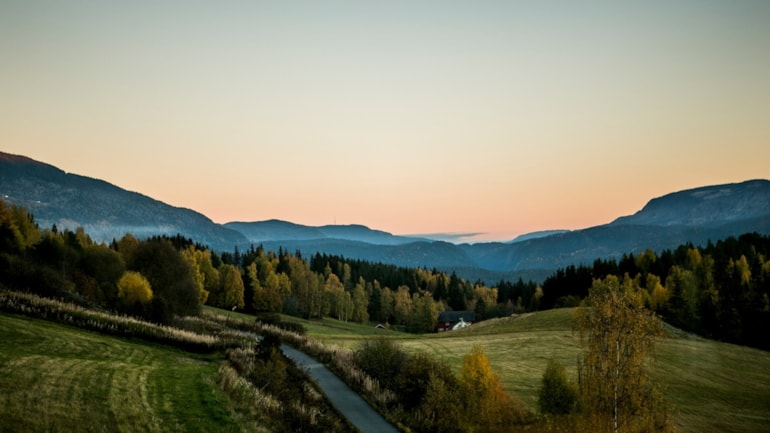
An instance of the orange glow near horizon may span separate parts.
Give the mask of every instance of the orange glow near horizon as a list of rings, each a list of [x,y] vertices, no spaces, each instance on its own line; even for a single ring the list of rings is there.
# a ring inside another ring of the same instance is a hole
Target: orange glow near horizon
[[[281,219],[307,225],[360,224],[397,234],[476,234],[472,240],[506,240],[528,232],[553,229],[578,229],[606,223],[639,210],[651,199],[677,190],[770,177],[770,25],[770,3],[727,3],[561,4],[550,6],[491,1],[480,4],[449,4],[437,1],[390,4],[332,4],[302,2],[301,7],[252,3],[223,6],[200,4],[108,4],[88,8],[46,1],[0,4],[0,95],[0,151],[24,155],[71,172],[104,180],[173,205],[197,210],[217,222]]]

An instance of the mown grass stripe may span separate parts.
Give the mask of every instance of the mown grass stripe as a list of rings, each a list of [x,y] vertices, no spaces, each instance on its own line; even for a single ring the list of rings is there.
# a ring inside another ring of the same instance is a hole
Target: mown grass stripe
[[[236,422],[229,401],[214,383],[220,360],[214,356],[194,355],[175,349],[139,341],[127,341],[36,319],[0,313],[0,406],[0,432],[179,432],[210,431],[227,432],[258,431],[260,426],[251,422]]]

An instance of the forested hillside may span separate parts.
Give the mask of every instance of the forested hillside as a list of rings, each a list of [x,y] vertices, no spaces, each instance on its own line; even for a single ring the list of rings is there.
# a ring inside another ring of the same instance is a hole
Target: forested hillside
[[[591,265],[570,266],[557,270],[540,285],[530,281],[499,281],[491,286],[432,269],[402,267],[320,254],[305,259],[300,252],[270,251],[252,245],[248,250],[218,253],[185,237],[153,237],[142,241],[130,235],[108,244],[93,242],[81,228],[75,231],[39,227],[25,209],[0,202],[0,283],[8,288],[61,297],[162,322],[176,314],[194,314],[202,304],[254,313],[283,313],[308,318],[333,317],[343,321],[383,323],[413,332],[432,332],[440,311],[473,310],[479,320],[538,310],[578,305],[588,292],[594,280],[627,275],[644,291],[646,305],[674,325],[714,339],[770,349],[770,340],[763,332],[770,324],[770,236],[748,234],[699,247],[685,245],[656,254],[652,251],[625,255],[619,260],[598,259]]]
[[[348,263],[340,258],[317,255],[308,261],[298,253],[266,251],[261,247],[252,247],[242,253],[237,248],[232,252],[219,253],[182,236],[139,239],[129,234],[108,244],[94,242],[82,228],[72,231],[54,227],[41,229],[26,209],[0,201],[0,283],[8,288],[63,298],[79,303],[143,317],[162,323],[175,315],[195,314],[201,304],[256,313],[284,313],[309,318],[331,316],[342,320],[364,323],[373,320],[417,332],[432,332],[439,312],[448,309],[476,309],[482,317],[523,311],[530,306],[519,299],[529,299],[535,291],[534,283],[519,283],[518,305],[509,300],[498,305],[498,290],[479,283],[474,285],[456,276],[436,271],[403,268],[357,261]]]
[[[709,243],[704,247],[685,245],[656,254],[650,250],[637,254],[626,254],[619,260],[597,260],[591,265],[566,267],[557,271],[543,283],[542,308],[575,305],[586,295],[593,281],[610,275],[621,276],[627,275],[635,280],[639,286],[646,289],[647,305],[671,324],[707,337],[770,350],[770,338],[765,331],[770,325],[770,237],[753,233]]]

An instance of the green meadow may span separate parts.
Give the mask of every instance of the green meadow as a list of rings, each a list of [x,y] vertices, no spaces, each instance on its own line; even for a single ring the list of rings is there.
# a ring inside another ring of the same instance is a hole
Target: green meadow
[[[242,418],[215,383],[221,358],[214,355],[198,355],[144,341],[119,339],[37,319],[2,313],[0,317],[0,416],[0,431],[75,431],[222,432],[269,431],[269,427]],[[380,336],[396,339],[407,351],[423,351],[445,360],[458,372],[465,356],[476,343],[483,347],[506,389],[534,409],[541,378],[548,360],[554,358],[565,364],[570,375],[576,380],[576,362],[580,352],[580,339],[573,331],[575,309],[560,309],[477,323],[467,330],[419,336],[328,319],[308,321],[283,316],[283,320],[303,323],[311,337],[329,344],[353,349],[363,340]],[[666,336],[658,341],[654,376],[663,385],[666,398],[675,405],[677,430],[681,432],[765,432],[770,422],[770,353],[704,339],[670,328]],[[251,316],[211,309],[231,319],[254,320]]]
[[[124,340],[42,320],[0,313],[0,408],[0,431],[7,432],[223,432],[264,431],[259,426],[240,418],[215,382],[221,357],[195,355],[176,349],[140,341]]]
[[[668,327],[667,337],[658,340],[654,376],[663,386],[666,398],[675,405],[677,432],[753,432],[766,431],[770,425],[770,352],[703,339]],[[308,335],[330,344],[353,348],[362,340],[378,334],[397,339],[406,350],[427,352],[447,361],[458,372],[464,357],[476,343],[483,347],[506,389],[536,410],[537,391],[548,360],[553,358],[562,362],[573,379],[577,380],[577,360],[580,353],[579,337],[573,330],[575,309],[557,309],[509,318],[497,319],[479,323],[468,329],[453,332],[415,336],[358,325],[337,322],[332,319],[303,322],[308,329]]]

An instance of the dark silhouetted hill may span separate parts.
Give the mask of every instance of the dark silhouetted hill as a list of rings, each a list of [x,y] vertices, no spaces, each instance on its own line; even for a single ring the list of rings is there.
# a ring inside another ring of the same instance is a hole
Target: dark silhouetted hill
[[[245,235],[251,243],[260,244],[272,241],[315,241],[327,239],[344,240],[359,242],[376,245],[400,245],[429,240],[413,237],[397,236],[390,233],[378,230],[374,230],[362,225],[330,225],[315,227],[302,225],[280,220],[270,220],[257,222],[232,222],[224,224],[224,226],[238,231]]]
[[[171,206],[138,193],[127,191],[104,181],[67,173],[53,166],[24,157],[0,152],[0,195],[8,202],[24,206],[33,214],[37,223],[45,229],[55,225],[59,228],[73,230],[81,225],[95,241],[108,242],[129,233],[142,238],[154,235],[174,235],[179,234],[216,249],[232,250],[235,245],[247,243],[246,238],[238,232],[221,226],[196,211]]]

